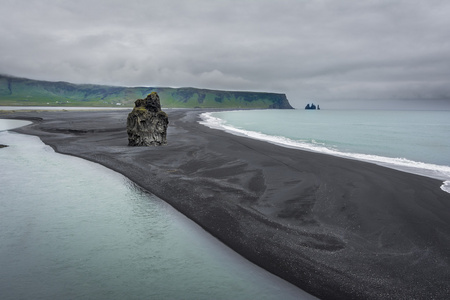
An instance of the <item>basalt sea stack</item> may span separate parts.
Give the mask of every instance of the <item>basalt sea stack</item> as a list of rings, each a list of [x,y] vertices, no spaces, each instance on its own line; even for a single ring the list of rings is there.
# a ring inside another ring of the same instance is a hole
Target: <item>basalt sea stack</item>
[[[127,130],[129,143],[128,146],[154,146],[167,144],[166,135],[168,123],[169,123],[167,114],[161,110],[160,100],[157,92],[153,92],[144,99],[139,99],[135,101],[135,107],[129,114],[127,120]]]

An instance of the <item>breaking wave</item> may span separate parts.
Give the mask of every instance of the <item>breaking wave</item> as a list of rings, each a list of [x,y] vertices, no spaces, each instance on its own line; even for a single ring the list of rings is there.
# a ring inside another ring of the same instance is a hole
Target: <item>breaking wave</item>
[[[281,136],[276,136],[270,135],[260,132],[241,129],[231,126],[225,121],[212,115],[213,113],[208,112],[200,114],[201,120],[199,123],[213,129],[223,130],[229,133],[259,140],[285,147],[321,153],[335,156],[363,161],[373,163],[394,169],[406,172],[443,180],[444,180],[441,189],[450,193],[450,167],[446,166],[415,161],[399,157],[387,157],[369,154],[345,152],[329,147],[323,143],[319,143],[313,140],[309,141],[295,140]]]

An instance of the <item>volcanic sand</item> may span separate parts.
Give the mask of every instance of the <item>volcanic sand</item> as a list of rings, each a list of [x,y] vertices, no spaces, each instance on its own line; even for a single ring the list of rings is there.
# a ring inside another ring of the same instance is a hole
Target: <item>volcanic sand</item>
[[[33,120],[34,124],[15,130],[22,133],[36,135],[58,152],[78,156],[101,164],[123,174],[140,186],[169,203],[233,249],[251,261],[322,299],[448,299],[450,295],[450,195],[440,189],[441,181],[394,170],[368,163],[282,147],[208,128],[198,123],[201,110],[166,110],[169,116],[168,145],[160,147],[128,147],[126,128],[127,111],[103,111],[17,112],[0,114],[1,118],[15,118]]]

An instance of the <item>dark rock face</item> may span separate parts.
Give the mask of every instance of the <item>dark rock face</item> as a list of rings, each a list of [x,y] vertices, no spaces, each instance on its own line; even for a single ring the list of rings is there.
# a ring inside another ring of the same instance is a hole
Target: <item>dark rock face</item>
[[[135,101],[135,106],[132,112],[129,113],[127,120],[127,129],[129,144],[129,146],[155,146],[167,144],[166,135],[168,123],[169,123],[167,114],[161,110],[160,100],[157,92],[153,92],[144,99],[139,99]]]
[[[305,108],[307,110],[315,110],[316,108],[316,107],[313,102],[311,105],[308,103]],[[319,107],[318,109],[320,109]]]
[[[0,148],[2,148],[9,147],[7,145],[0,144]]]

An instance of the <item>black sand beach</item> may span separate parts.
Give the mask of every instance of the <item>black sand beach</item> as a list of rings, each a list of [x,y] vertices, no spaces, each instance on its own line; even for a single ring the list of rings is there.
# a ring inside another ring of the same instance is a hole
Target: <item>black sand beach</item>
[[[286,148],[210,129],[197,123],[200,110],[166,110],[169,116],[168,145],[160,147],[128,147],[126,128],[127,111],[43,112],[16,112],[0,113],[0,118],[12,118],[33,120],[35,124],[15,130],[22,133],[36,135],[59,152],[73,155],[97,162],[123,174],[142,187],[169,203],[247,259],[322,299],[450,299],[450,195],[440,189],[441,181],[401,172],[367,163]]]

